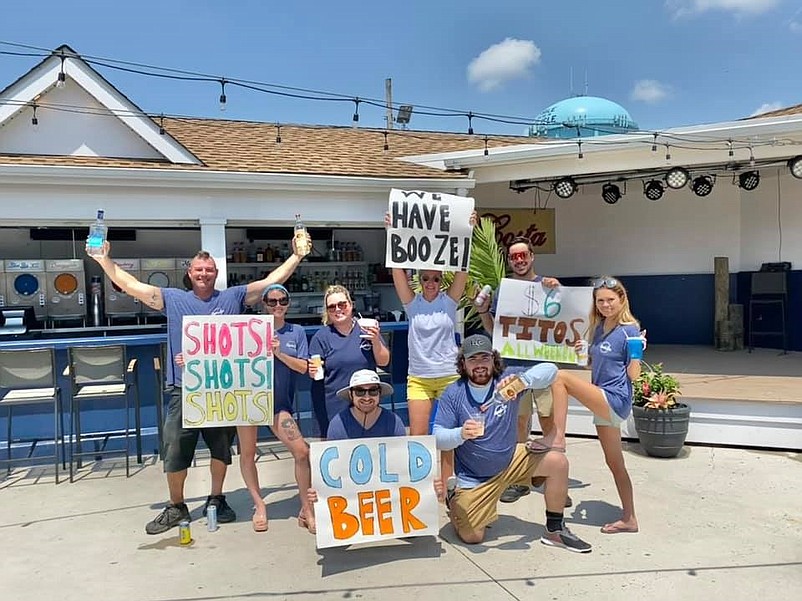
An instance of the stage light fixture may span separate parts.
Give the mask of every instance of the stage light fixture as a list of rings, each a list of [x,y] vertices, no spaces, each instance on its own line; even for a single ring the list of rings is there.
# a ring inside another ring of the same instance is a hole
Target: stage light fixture
[[[798,179],[802,179],[802,156],[798,156],[793,158],[788,161],[788,167],[790,171],[792,176]]]
[[[750,171],[742,172],[738,177],[738,184],[740,188],[749,191],[756,189],[760,182],[760,176],[759,171]]]
[[[648,182],[644,183],[644,194],[646,198],[652,201],[656,201],[661,199],[664,193],[664,189],[663,185],[660,181],[656,180],[651,180]]]
[[[618,202],[622,196],[620,188],[616,185],[612,183],[606,183],[602,188],[602,197],[605,202],[610,205],[614,204]]]
[[[690,175],[688,171],[681,167],[675,167],[668,171],[665,177],[665,180],[668,187],[674,189],[680,189],[686,185],[690,179]]]
[[[705,175],[696,177],[692,182],[691,187],[695,195],[702,197],[709,195],[711,193],[714,186],[714,182],[712,177]]]
[[[576,191],[577,187],[576,183],[572,177],[565,177],[556,181],[553,186],[553,189],[557,196],[564,199],[570,198]]]

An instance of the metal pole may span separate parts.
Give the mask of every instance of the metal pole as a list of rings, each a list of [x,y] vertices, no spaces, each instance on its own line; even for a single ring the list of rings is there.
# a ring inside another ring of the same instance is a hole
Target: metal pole
[[[393,115],[392,92],[392,78],[386,78],[385,83],[386,111],[386,129],[393,129]]]

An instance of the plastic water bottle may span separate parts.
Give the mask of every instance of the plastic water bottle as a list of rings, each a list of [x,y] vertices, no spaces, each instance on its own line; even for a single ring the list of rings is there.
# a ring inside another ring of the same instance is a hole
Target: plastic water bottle
[[[488,284],[483,287],[474,300],[474,304],[477,306],[481,306],[485,302],[492,290],[492,287]]]
[[[87,242],[87,251],[89,255],[96,256],[104,256],[104,245],[106,241],[108,229],[104,222],[104,210],[101,209],[97,211],[97,217],[95,223],[90,226]]]
[[[302,256],[308,255],[311,249],[309,247],[307,237],[307,231],[305,226],[301,220],[300,214],[296,214],[296,217],[294,229],[294,235],[296,250]]]

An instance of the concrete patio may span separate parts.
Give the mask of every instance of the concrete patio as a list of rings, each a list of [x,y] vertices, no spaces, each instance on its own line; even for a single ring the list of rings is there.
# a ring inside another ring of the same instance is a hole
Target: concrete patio
[[[677,460],[646,458],[637,444],[627,444],[626,457],[634,483],[641,533],[603,536],[598,527],[617,516],[618,498],[595,439],[569,439],[574,507],[565,511],[571,529],[595,546],[593,552],[583,556],[539,544],[544,521],[543,495],[536,491],[512,505],[500,505],[500,519],[489,529],[485,544],[470,546],[459,543],[443,512],[440,536],[367,546],[316,551],[314,537],[297,527],[298,502],[290,457],[278,444],[263,444],[259,467],[271,519],[268,533],[254,534],[249,521],[250,503],[236,465],[227,478],[228,499],[240,519],[209,534],[199,513],[208,488],[208,461],[201,458],[187,480],[187,496],[193,515],[193,545],[180,548],[176,529],[162,536],[146,536],[143,525],[161,509],[167,491],[161,467],[152,460],[126,480],[120,461],[85,466],[77,483],[55,486],[48,468],[20,469],[0,482],[0,554],[3,558],[0,599],[18,601],[48,599],[79,600],[102,598],[110,600],[324,599],[441,600],[446,597],[465,599],[721,599],[798,598],[802,593],[802,458],[801,454],[687,446]]]

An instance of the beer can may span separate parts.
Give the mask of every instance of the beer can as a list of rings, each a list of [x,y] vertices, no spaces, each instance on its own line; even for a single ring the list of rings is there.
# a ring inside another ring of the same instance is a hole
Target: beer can
[[[217,507],[214,505],[209,505],[207,508],[207,529],[209,532],[213,532],[217,530],[218,526],[217,513]]]
[[[192,540],[190,525],[189,521],[184,520],[179,523],[179,541],[181,545],[189,545]]]

